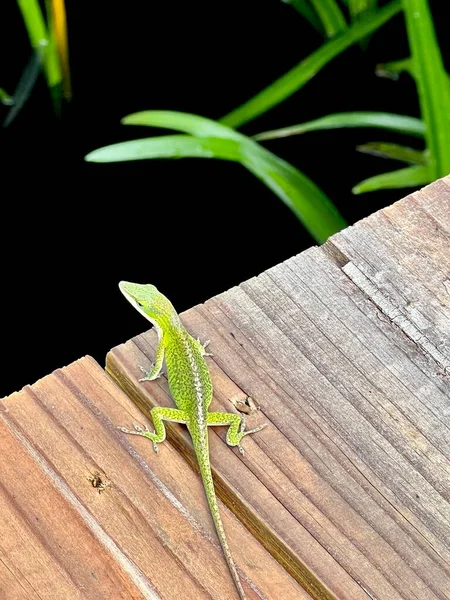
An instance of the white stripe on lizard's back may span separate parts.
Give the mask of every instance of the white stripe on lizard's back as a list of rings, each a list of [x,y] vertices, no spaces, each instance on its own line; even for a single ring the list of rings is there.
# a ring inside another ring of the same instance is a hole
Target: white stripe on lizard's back
[[[193,381],[196,394],[196,404],[198,424],[200,429],[206,427],[204,415],[203,399],[203,386],[201,380],[199,368],[191,345],[187,336],[183,336],[183,344],[189,364],[193,378]]]

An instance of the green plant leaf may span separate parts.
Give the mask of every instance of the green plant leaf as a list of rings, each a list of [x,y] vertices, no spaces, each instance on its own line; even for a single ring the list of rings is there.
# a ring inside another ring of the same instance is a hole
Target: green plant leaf
[[[259,141],[286,137],[301,134],[312,131],[332,129],[335,128],[348,128],[367,127],[379,128],[420,137],[424,136],[425,127],[423,122],[419,119],[407,116],[390,113],[376,112],[361,112],[338,113],[325,116],[311,121],[296,125],[275,130],[263,132],[256,135],[252,138]]]
[[[348,0],[347,4],[349,10],[351,22],[354,23],[370,17],[377,9],[378,4],[377,0]],[[362,40],[361,39],[360,46],[364,50],[367,46],[370,36],[368,36]]]
[[[1,127],[6,128],[11,124],[23,107],[31,94],[33,88],[41,71],[42,59],[39,52],[34,52],[22,73],[18,83],[13,94],[14,101],[3,122]]]
[[[61,89],[66,99],[70,100],[72,96],[71,81],[67,28],[67,21],[65,4],[65,0],[45,0],[47,23],[47,28],[49,32],[49,41],[48,52],[55,56],[59,66],[61,75]],[[61,94],[58,100],[61,101]],[[57,110],[61,108],[59,104]]]
[[[14,98],[9,95],[3,88],[0,88],[0,102],[5,105],[7,106],[11,106],[14,102]]]
[[[377,64],[375,72],[377,76],[386,78],[394,80],[398,80],[401,73],[406,72],[413,76],[414,76],[412,59],[410,57],[402,59],[396,61],[392,61],[385,63]]]
[[[234,140],[210,137],[196,137],[184,135],[171,135],[169,136],[160,136],[129,141],[103,147],[88,154],[84,159],[89,162],[100,162],[104,163],[161,158],[181,158],[186,157],[209,158],[215,158],[234,161],[242,161],[242,156],[240,150],[240,144]]]
[[[261,180],[292,210],[318,243],[323,244],[328,237],[345,228],[347,224],[337,209],[321,189],[305,175],[293,166],[260,146],[256,149],[252,145],[246,155],[245,166]]]
[[[409,56],[409,58],[402,59],[395,61],[391,61],[387,63],[378,64],[375,71],[377,76],[397,81],[402,73],[407,73],[415,79],[416,75],[415,74],[414,65],[412,60]],[[447,72],[447,84],[450,92],[450,76]]]
[[[316,13],[321,21],[327,37],[331,38],[344,31],[347,29],[347,23],[343,14],[340,8],[335,0],[310,0],[314,8]]]
[[[363,153],[383,158],[391,159],[413,164],[422,165],[427,164],[428,158],[428,153],[398,144],[383,142],[370,142],[365,144],[357,146],[357,150]]]
[[[55,51],[51,51],[51,42],[42,11],[38,0],[16,0],[21,11],[31,44],[33,49],[42,57],[44,73],[49,87],[51,88],[61,83],[61,73],[58,56]]]
[[[213,120],[209,119],[193,114],[175,111],[161,110],[150,110],[131,114],[125,117],[121,121],[122,124],[155,127],[180,131],[197,136],[204,136],[234,139],[244,141],[247,137],[232,129]]]
[[[325,241],[328,237],[347,225],[328,197],[305,175],[288,163],[273,154],[246,136],[214,121],[195,115],[170,111],[144,111],[126,116],[121,123],[178,130],[190,135],[172,135],[125,142],[95,150],[86,156],[85,160],[93,162],[114,162],[126,160],[138,160],[150,158],[173,158],[188,157],[219,158],[239,162],[266,184],[296,215],[319,243]]]
[[[302,16],[318,31],[322,34],[324,33],[323,29],[322,24],[317,15],[314,11],[309,4],[307,0],[280,0],[283,2],[291,6]]]
[[[221,119],[221,123],[236,128],[254,119],[277,105],[297,91],[304,85],[325,65],[349,47],[374,32],[401,10],[401,0],[392,0],[390,3],[366,19],[347,28],[345,32],[329,41],[281,77],[248,101]]]
[[[348,0],[348,5],[351,18],[353,22],[366,17],[377,9],[378,0]]]
[[[429,154],[429,163],[431,180],[447,175],[450,171],[450,92],[448,84],[448,80],[435,34],[433,23],[427,0],[403,0],[403,5],[410,48],[422,117],[426,125],[425,138]]]
[[[376,191],[382,189],[395,189],[407,187],[418,187],[430,183],[433,179],[430,172],[429,165],[419,165],[405,168],[398,170],[378,175],[367,179],[357,184],[351,191],[355,194],[359,194],[367,192]]]

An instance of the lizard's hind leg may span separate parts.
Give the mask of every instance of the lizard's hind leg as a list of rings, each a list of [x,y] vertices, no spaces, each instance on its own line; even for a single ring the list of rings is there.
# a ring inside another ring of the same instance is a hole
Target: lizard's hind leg
[[[134,435],[140,435],[149,438],[153,443],[154,452],[158,452],[158,443],[162,443],[166,438],[166,429],[164,421],[174,422],[182,424],[187,424],[189,418],[186,411],[175,408],[161,407],[154,407],[151,411],[151,417],[156,431],[152,432],[147,429],[142,429],[139,425],[134,425],[134,432],[123,427],[118,428],[124,433]]]
[[[243,416],[233,413],[229,413],[209,412],[207,418],[207,426],[229,426],[226,439],[228,445],[233,446],[237,446],[241,454],[244,455],[244,450],[240,443],[243,437],[249,434],[255,433],[262,430],[266,425],[266,423],[253,429],[245,431],[245,420]]]

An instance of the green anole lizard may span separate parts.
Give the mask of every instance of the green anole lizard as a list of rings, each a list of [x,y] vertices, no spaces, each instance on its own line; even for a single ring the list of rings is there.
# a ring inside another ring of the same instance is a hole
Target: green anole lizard
[[[226,441],[231,446],[236,446],[243,455],[243,449],[240,442],[244,436],[261,430],[265,425],[246,431],[244,417],[234,413],[212,412],[208,410],[213,397],[213,391],[211,379],[207,365],[203,357],[209,355],[205,349],[209,341],[204,344],[190,335],[183,325],[171,302],[152,285],[144,285],[121,281],[119,285],[120,290],[134,307],[155,326],[159,341],[154,366],[140,381],[151,381],[159,377],[165,359],[170,392],[178,408],[154,407],[151,412],[155,432],[135,426],[135,431],[120,427],[124,433],[143,436],[152,440],[154,451],[158,452],[157,444],[163,442],[167,436],[164,421],[186,424],[192,439],[209,508],[226,561],[241,600],[247,600],[229,549],[220,514],[211,471],[208,437],[208,426],[229,426]]]

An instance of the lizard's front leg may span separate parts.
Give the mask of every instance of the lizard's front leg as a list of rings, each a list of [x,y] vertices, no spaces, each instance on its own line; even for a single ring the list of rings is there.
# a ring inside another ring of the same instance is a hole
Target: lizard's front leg
[[[206,340],[203,344],[197,336],[196,342],[198,343],[200,351],[203,357],[204,356],[208,356],[212,357],[214,355],[213,354],[206,351],[207,346],[210,344],[210,340]]]
[[[150,371],[146,372],[144,368],[141,367],[139,368],[143,371],[145,376],[138,380],[141,382],[146,381],[150,381],[154,380],[159,377],[163,364],[165,351],[165,347],[161,339],[157,348],[155,362]]]
[[[164,421],[177,422],[175,423],[186,424],[189,418],[187,412],[176,408],[160,407],[153,407],[151,411],[151,415],[155,430],[153,433],[147,429],[142,429],[139,425],[134,425],[134,432],[123,427],[118,428],[124,433],[134,435],[140,435],[149,438],[153,443],[154,452],[158,452],[158,443],[162,443],[166,438],[166,430]]]
[[[228,445],[238,447],[240,453],[243,455],[244,451],[240,443],[243,437],[249,434],[255,433],[263,429],[266,425],[266,423],[253,429],[245,431],[245,420],[243,416],[233,413],[209,412],[207,416],[207,426],[229,426],[226,439]]]

